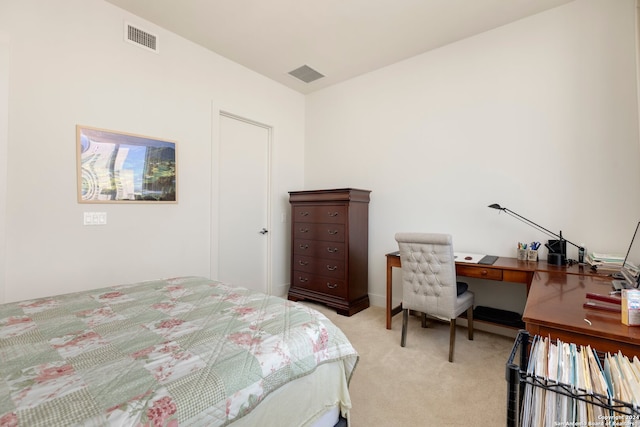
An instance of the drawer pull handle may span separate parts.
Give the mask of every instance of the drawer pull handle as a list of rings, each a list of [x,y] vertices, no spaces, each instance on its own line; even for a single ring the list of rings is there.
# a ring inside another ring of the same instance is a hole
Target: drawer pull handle
[[[338,252],[338,248],[334,248],[328,247],[327,250],[329,253],[336,253]]]
[[[309,229],[307,228],[301,228],[298,230],[302,233],[306,233],[309,232]]]
[[[328,216],[332,217],[336,217],[340,214],[337,211],[335,212],[328,212]]]
[[[339,285],[337,284],[332,284],[328,282],[327,283],[327,287],[330,289],[334,289]]]
[[[299,213],[301,214],[299,215],[304,216],[308,216],[310,213],[307,211],[303,211]]]
[[[333,235],[334,235],[338,234],[338,230],[328,230],[328,234]]]
[[[300,244],[299,247],[301,249],[308,249],[309,246],[306,244]]]
[[[299,261],[299,265],[304,266],[308,265],[308,261],[299,260],[298,263]]]
[[[334,271],[338,268],[337,266],[333,266],[333,267],[329,265],[327,265],[326,268],[330,271]]]
[[[305,283],[309,281],[309,279],[308,278],[300,277],[299,278],[299,282]]]
[[[481,270],[481,275],[485,276],[486,275],[488,274],[488,271],[486,270]]]

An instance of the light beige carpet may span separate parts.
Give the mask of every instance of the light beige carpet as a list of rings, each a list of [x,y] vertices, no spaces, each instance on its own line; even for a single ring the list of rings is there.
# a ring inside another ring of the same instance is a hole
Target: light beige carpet
[[[402,314],[394,316],[392,330],[385,329],[385,310],[380,307],[371,307],[350,317],[337,315],[334,310],[319,304],[306,303],[323,313],[342,329],[361,356],[350,385],[353,408],[351,412],[351,427],[385,426],[504,426],[506,422],[506,392],[505,367],[514,339],[477,330],[472,341],[467,340],[467,327],[457,327],[454,363],[448,363],[449,335],[449,324],[431,322],[429,328],[421,328],[419,318],[410,316],[406,348],[400,346]]]

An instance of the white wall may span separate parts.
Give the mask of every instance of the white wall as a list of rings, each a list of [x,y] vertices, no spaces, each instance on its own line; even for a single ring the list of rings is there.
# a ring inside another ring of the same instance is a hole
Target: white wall
[[[305,188],[357,187],[371,190],[370,218],[369,293],[374,305],[385,305],[385,253],[398,249],[393,234],[399,231],[451,232],[457,250],[514,257],[517,241],[547,240],[545,235],[511,217],[486,207],[496,202],[556,232],[562,230],[565,237],[594,251],[624,253],[640,215],[640,154],[636,92],[634,32],[634,0],[579,0],[373,72],[307,96]],[[521,292],[507,286],[495,293]],[[578,258],[574,247],[568,255]]]
[[[211,166],[216,153],[218,108],[274,127],[272,192],[275,217],[288,208],[288,191],[303,186],[304,96],[100,0],[25,0],[0,3],[0,40],[7,40],[9,77],[7,145],[0,125],[0,150],[8,159],[6,196],[0,179],[0,220],[6,217],[6,256],[0,259],[4,272],[0,300],[11,301],[114,284],[181,275],[215,276],[216,236],[211,234],[211,223],[217,219],[215,207],[216,175]],[[89,205],[76,203],[75,128],[76,123],[178,141],[178,204]],[[284,287],[289,283],[288,258],[280,254],[288,248],[289,228],[276,220],[269,226],[275,258],[272,266],[274,287]],[[123,41],[123,24],[125,20],[159,36],[160,54],[151,53]],[[82,226],[83,211],[103,211],[108,213],[108,225],[100,227]],[[0,107],[6,98],[1,96],[3,75],[0,71]],[[1,209],[6,200],[6,212]]]
[[[8,126],[8,106],[9,64],[8,65],[9,52],[8,45],[0,37],[0,302],[4,300],[5,280],[6,269],[3,261],[6,257],[6,212],[7,168]]]

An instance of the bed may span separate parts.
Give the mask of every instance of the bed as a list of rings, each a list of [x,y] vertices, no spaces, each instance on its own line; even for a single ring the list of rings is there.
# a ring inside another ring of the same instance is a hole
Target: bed
[[[0,305],[0,426],[42,426],[73,425],[96,426],[257,426],[302,426],[335,425],[339,417],[347,420],[351,405],[348,386],[359,356],[343,333],[322,314],[305,305],[199,277],[181,277],[105,288]]]

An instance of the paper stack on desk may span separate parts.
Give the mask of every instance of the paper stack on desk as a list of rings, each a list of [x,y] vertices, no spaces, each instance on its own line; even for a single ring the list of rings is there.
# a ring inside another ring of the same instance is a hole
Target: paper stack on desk
[[[470,253],[460,252],[454,252],[454,260],[457,262],[473,263],[476,264],[485,257],[485,254]]]
[[[619,271],[623,264],[625,257],[624,255],[612,254],[608,254],[592,252],[587,255],[586,262],[595,267],[599,270],[604,270]]]

